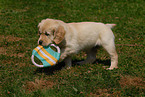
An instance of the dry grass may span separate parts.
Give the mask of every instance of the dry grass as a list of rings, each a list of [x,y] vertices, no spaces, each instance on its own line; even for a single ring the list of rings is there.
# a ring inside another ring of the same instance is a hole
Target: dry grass
[[[35,81],[29,81],[25,83],[27,84],[23,87],[27,90],[26,91],[30,92],[35,91],[41,89],[50,89],[51,88],[52,89],[54,85],[55,85],[57,84],[52,81],[46,80],[45,81],[42,77],[41,79],[35,79]]]
[[[108,97],[112,94],[107,93],[110,91],[107,89],[98,89],[97,91],[96,89],[96,94],[91,93],[87,96],[94,97]]]
[[[143,78],[138,77],[126,76],[122,76],[119,82],[120,82],[120,84],[122,88],[132,86],[138,87],[136,88],[140,87],[144,89],[145,89],[145,80],[144,82]]]
[[[6,55],[7,54],[6,51],[7,51],[4,47],[0,47],[0,55],[3,54],[1,55]]]
[[[24,38],[15,37],[11,35],[3,36],[5,35],[0,35],[1,39],[0,37],[0,42],[3,42],[4,40],[8,42],[14,42],[22,40]]]
[[[11,43],[23,40],[23,38],[15,37],[11,35],[6,36],[2,35],[0,35],[1,38],[0,39],[1,45],[0,43],[1,48],[0,46],[1,51],[0,49],[0,55],[6,55],[12,57],[12,56],[16,57],[20,57],[18,58],[23,57],[25,56],[25,52],[23,53],[19,53],[16,51],[20,51],[18,50],[22,48],[18,46],[20,45],[16,44],[18,45],[10,45],[9,47],[9,43]]]

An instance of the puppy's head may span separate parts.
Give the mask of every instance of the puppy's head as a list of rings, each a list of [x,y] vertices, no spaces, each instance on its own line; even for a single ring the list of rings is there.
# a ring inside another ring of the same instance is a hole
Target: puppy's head
[[[38,44],[44,46],[46,46],[50,44],[50,43],[54,43],[57,44],[61,43],[64,38],[65,34],[65,30],[63,24],[64,22],[58,20],[48,19],[44,19],[46,20],[42,20],[39,24],[38,26],[39,28],[39,36],[40,36],[38,40]]]

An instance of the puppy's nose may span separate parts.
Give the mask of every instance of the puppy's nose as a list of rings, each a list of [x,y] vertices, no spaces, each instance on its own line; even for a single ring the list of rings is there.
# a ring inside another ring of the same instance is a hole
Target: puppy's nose
[[[42,45],[43,41],[40,40],[39,43],[39,45]]]

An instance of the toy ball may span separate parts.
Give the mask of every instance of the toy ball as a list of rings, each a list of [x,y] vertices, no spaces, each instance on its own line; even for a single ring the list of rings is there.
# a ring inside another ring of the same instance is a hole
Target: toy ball
[[[33,64],[38,67],[47,67],[56,65],[59,60],[60,56],[60,48],[57,46],[53,44],[48,45],[50,46],[44,46],[38,45],[34,50],[33,48],[31,59]],[[34,56],[35,56],[44,64],[42,65],[37,64],[34,60]],[[54,47],[57,51],[54,50],[50,47]]]

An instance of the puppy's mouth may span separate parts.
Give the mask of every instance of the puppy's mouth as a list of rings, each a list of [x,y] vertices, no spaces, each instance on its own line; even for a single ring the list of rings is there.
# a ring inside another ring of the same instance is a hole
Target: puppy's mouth
[[[40,40],[39,42],[38,40],[38,44],[43,46],[47,46],[51,44],[52,43],[43,42],[45,41]]]

